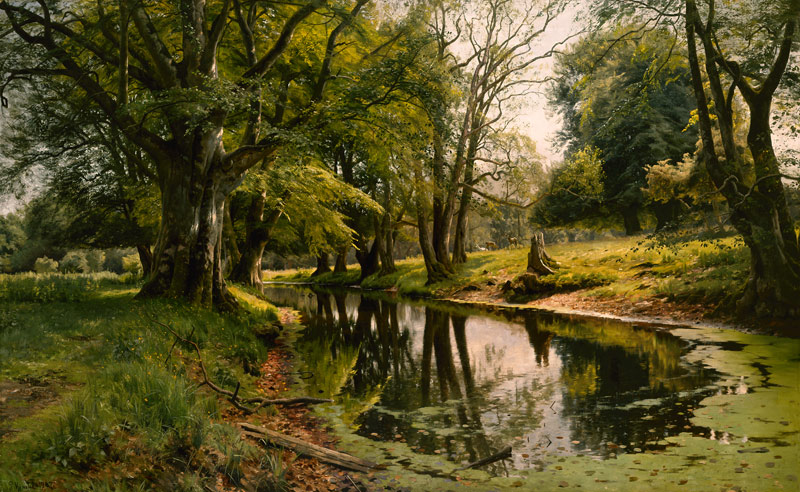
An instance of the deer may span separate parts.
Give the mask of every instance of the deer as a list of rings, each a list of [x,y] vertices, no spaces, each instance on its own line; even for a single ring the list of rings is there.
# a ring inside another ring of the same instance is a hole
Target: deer
[[[508,239],[509,247],[510,249],[513,245],[515,247],[519,245],[518,240],[516,237],[509,237]]]
[[[497,249],[497,246],[495,242],[491,241],[487,241],[486,244],[487,251],[488,250],[493,250]]]

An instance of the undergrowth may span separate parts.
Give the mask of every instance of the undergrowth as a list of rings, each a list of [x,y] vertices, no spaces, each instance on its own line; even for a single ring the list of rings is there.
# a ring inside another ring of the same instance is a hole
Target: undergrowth
[[[178,302],[160,300],[134,301],[135,289],[127,277],[110,274],[82,275],[30,275],[2,276],[3,287],[11,286],[13,293],[0,293],[0,380],[34,381],[43,388],[60,388],[63,403],[12,421],[19,432],[12,441],[0,444],[0,490],[40,490],[55,487],[66,490],[200,490],[215,484],[220,474],[233,486],[242,478],[242,461],[254,459],[254,450],[239,438],[238,431],[221,422],[216,395],[196,384],[196,355],[191,347],[173,344],[174,338],[151,318],[170,325],[174,331],[197,342],[212,377],[224,375],[220,383],[229,387],[241,384],[240,394],[254,394],[259,363],[266,359],[268,349],[259,334],[277,324],[278,312],[273,305],[233,286],[243,309],[230,315],[200,310]],[[98,477],[111,472],[131,478],[113,481]],[[162,476],[142,475],[142,470],[163,469]]]

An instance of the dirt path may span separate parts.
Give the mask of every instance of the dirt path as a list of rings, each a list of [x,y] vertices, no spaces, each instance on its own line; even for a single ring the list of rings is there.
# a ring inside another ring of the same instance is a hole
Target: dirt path
[[[14,422],[21,418],[30,416],[59,401],[63,393],[76,388],[76,385],[66,385],[58,376],[44,378],[28,377],[12,380],[0,381],[0,441],[8,438],[21,430],[14,427]]]
[[[231,424],[245,421],[283,433],[323,447],[335,449],[336,439],[326,431],[326,424],[324,420],[313,415],[311,409],[304,405],[280,407],[276,412],[263,411],[255,415],[246,415],[232,407],[223,413],[223,418]],[[315,459],[299,456],[288,450],[284,450],[281,456],[288,470],[286,477],[294,492],[321,491],[361,492],[376,490],[356,474],[321,463]],[[260,366],[261,376],[257,383],[259,396],[270,398],[286,397],[286,393],[293,383],[299,369],[298,364],[293,355],[279,339],[278,345],[270,350],[267,360]],[[284,326],[298,323],[296,312],[281,307],[281,322]],[[258,473],[252,468],[247,475],[251,476]],[[253,444],[259,445],[255,439],[249,438]],[[274,453],[275,449],[263,450]]]

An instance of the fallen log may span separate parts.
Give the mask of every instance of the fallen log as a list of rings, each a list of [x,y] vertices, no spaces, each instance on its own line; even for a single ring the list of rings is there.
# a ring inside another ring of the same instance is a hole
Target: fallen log
[[[377,467],[377,464],[337,451],[329,449],[268,429],[244,422],[238,424],[243,430],[243,435],[265,440],[275,445],[287,448],[299,454],[317,459],[322,462],[343,468],[366,473]]]
[[[512,449],[509,445],[500,451],[488,457],[471,463],[467,465],[460,468],[455,469],[454,472],[461,471],[472,468],[476,468],[482,466],[498,461],[505,459],[510,458],[512,453]]]

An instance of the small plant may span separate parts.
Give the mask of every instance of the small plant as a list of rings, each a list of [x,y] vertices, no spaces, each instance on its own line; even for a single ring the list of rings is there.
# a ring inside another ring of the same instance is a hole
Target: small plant
[[[122,270],[126,273],[137,275],[142,275],[142,267],[138,255],[134,254],[126,256],[122,258]]]
[[[55,430],[45,437],[45,447],[44,454],[62,466],[78,469],[86,469],[92,465],[103,460],[108,456],[113,430],[113,414],[103,405],[101,396],[90,391],[78,398],[72,400],[58,424]]]
[[[142,360],[144,354],[142,341],[141,337],[125,336],[120,336],[115,339],[108,340],[108,343],[113,346],[112,352],[112,356],[115,361],[129,362]]]
[[[89,250],[85,255],[89,271],[94,272],[98,272],[103,271],[104,267],[105,257],[105,253],[100,250]]]
[[[277,451],[264,453],[259,467],[267,473],[261,475],[258,484],[258,490],[268,492],[286,492],[290,490],[290,485],[286,477],[286,475],[294,461],[294,459],[287,465],[284,461],[284,454],[282,449]]]

